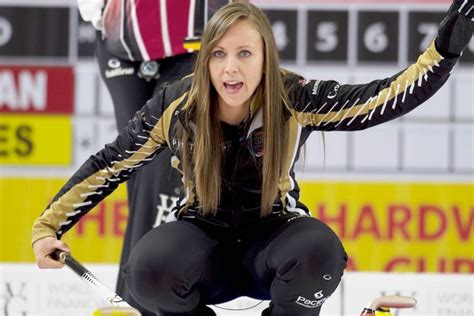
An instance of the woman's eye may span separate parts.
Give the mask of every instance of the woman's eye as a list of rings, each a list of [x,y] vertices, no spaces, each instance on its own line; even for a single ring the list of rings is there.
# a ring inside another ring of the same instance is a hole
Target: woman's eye
[[[245,50],[244,50],[240,52],[240,56],[243,57],[247,57],[251,56],[251,53],[249,51]]]
[[[224,57],[224,52],[219,50],[213,52],[213,56],[217,58],[221,58]]]

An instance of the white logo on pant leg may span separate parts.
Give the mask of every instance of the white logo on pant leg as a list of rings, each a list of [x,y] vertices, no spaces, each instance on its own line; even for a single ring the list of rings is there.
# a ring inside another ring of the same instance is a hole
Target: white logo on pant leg
[[[119,68],[121,64],[120,65],[120,61],[116,58],[110,58],[108,62],[108,66],[113,69]]]
[[[108,78],[119,77],[117,76],[133,75],[134,73],[134,68],[130,67],[131,68],[118,68],[110,70],[106,70],[105,73],[105,77]]]
[[[106,78],[110,78],[127,75],[133,75],[134,73],[134,67],[122,68],[121,65],[120,61],[116,58],[111,58],[113,59],[109,59],[107,64],[110,69],[106,70],[104,74]]]
[[[329,274],[325,274],[327,275],[323,275],[323,279],[327,281],[331,280],[332,278],[333,277]]]
[[[329,297],[324,297],[323,291],[322,290],[315,293],[314,296],[317,299],[315,300],[308,299],[302,296],[298,296],[297,301],[296,299],[295,303],[302,306],[306,308],[316,308],[321,306]]]

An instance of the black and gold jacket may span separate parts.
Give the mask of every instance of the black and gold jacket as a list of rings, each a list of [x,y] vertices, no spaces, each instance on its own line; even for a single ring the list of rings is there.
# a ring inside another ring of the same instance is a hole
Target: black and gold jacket
[[[346,85],[331,81],[307,80],[295,74],[282,72],[290,100],[289,119],[288,156],[284,167],[287,172],[280,178],[278,199],[281,212],[307,214],[307,210],[299,201],[299,191],[293,169],[301,148],[312,131],[342,131],[361,130],[386,122],[409,112],[433,95],[446,81],[457,60],[443,58],[432,44],[419,58],[417,62],[392,77],[358,85]],[[140,110],[116,139],[86,161],[58,193],[44,212],[34,223],[32,242],[50,235],[59,238],[84,215],[141,167],[151,161],[165,147],[169,147],[175,155],[172,165],[179,169],[180,138],[176,133],[176,124],[182,124],[183,109],[193,77],[184,79],[161,90]],[[247,208],[255,207],[260,200],[262,141],[262,109],[257,98],[251,105],[251,114],[247,123],[242,125],[237,132],[233,131],[229,135],[240,135],[236,139],[226,138],[223,148],[231,155],[232,164],[224,174],[220,207],[225,209],[233,206]],[[182,204],[192,198],[189,194],[181,199]]]

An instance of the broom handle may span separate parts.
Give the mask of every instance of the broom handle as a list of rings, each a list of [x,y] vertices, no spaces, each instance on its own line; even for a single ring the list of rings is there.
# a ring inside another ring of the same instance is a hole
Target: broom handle
[[[75,273],[85,282],[93,288],[95,289],[98,294],[105,299],[112,305],[117,305],[127,307],[131,306],[126,302],[117,294],[113,291],[107,286],[88,269],[84,266],[76,259],[69,253],[56,249],[51,255],[53,259],[59,261],[67,266]]]

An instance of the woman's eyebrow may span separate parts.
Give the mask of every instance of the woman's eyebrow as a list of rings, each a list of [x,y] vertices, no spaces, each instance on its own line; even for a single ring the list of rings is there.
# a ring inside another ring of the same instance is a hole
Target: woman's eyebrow
[[[254,46],[250,45],[244,45],[236,47],[237,49],[250,48],[254,48]],[[218,49],[225,50],[225,48],[217,45],[212,49]]]
[[[250,45],[245,45],[237,47],[238,49],[249,48],[254,48],[254,46]]]

